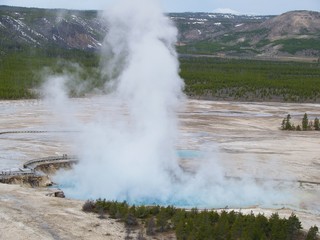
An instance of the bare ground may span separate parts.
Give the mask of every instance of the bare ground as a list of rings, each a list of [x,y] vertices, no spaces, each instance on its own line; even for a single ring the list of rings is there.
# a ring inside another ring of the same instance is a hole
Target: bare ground
[[[94,214],[85,213],[81,211],[83,202],[74,200],[50,197],[45,195],[50,191],[46,189],[36,189],[21,187],[17,185],[12,185],[0,184],[0,233],[1,239],[24,240],[31,239],[85,239],[125,239],[126,233],[123,224],[111,219],[100,219]]]
[[[180,131],[181,137],[177,148],[192,150],[212,152],[225,171],[225,175],[236,177],[249,176],[253,178],[280,179],[320,182],[320,163],[319,132],[289,132],[279,130],[282,119],[290,112],[296,124],[300,122],[304,113],[308,113],[310,120],[320,116],[320,104],[260,103],[221,102],[189,100],[186,106],[180,113],[181,124]],[[53,198],[45,196],[48,190],[25,188],[9,185],[0,185],[0,235],[6,239],[123,239],[125,235],[125,229],[123,225],[112,220],[99,220],[96,215],[83,213],[81,209],[83,202],[74,200]],[[7,168],[20,166],[25,160],[53,155],[60,155],[72,151],[72,147],[68,143],[69,138],[63,133],[45,133],[41,134],[18,134],[0,135],[0,168]],[[66,130],[54,127],[57,120],[63,122],[63,114],[58,118],[40,101],[2,101],[0,105],[0,131],[17,130]],[[278,212],[283,216],[288,216],[294,211],[301,221],[305,230],[315,224],[320,226],[320,185],[308,184],[301,186],[297,185],[293,186],[297,190],[299,201],[297,205],[286,209],[251,207],[240,210],[244,212],[262,212],[269,216],[272,212]],[[93,113],[101,110],[112,111],[112,107],[102,107],[103,102],[99,99],[78,99],[82,110],[78,117],[86,121],[92,117]],[[193,169],[198,164],[191,158],[182,160],[183,165]]]

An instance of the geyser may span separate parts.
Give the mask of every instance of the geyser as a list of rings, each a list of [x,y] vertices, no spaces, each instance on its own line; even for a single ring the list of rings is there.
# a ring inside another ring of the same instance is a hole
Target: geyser
[[[144,0],[134,1],[119,1],[105,13],[109,28],[108,35],[104,42],[103,56],[104,72],[110,79],[106,87],[116,89],[111,98],[106,98],[106,105],[110,104],[108,99],[115,98],[116,104],[124,105],[128,115],[124,115],[120,112],[114,112],[113,116],[102,116],[97,120],[83,126],[83,134],[77,142],[80,162],[72,174],[74,177],[73,181],[77,183],[75,191],[86,197],[105,197],[111,199],[138,201],[142,199],[152,198],[165,201],[172,196],[172,183],[181,173],[177,160],[175,145],[177,137],[177,120],[176,111],[181,103],[183,83],[178,74],[179,66],[174,46],[176,41],[177,31],[170,20],[163,14],[157,1]]]
[[[77,126],[81,131],[80,135],[74,140],[74,150],[80,158],[80,162],[72,171],[59,174],[55,180],[63,185],[73,185],[64,189],[67,196],[85,199],[102,197],[111,200],[124,200],[134,203],[150,203],[205,207],[241,206],[255,204],[268,204],[276,202],[288,201],[288,197],[283,194],[279,194],[270,186],[257,185],[252,181],[226,180],[223,171],[217,162],[217,158],[213,153],[202,154],[202,166],[194,173],[186,173],[179,167],[176,147],[177,143],[179,124],[177,118],[177,110],[183,107],[183,82],[179,75],[179,65],[174,46],[177,35],[177,30],[169,19],[162,12],[159,2],[152,0],[123,0],[109,8],[105,14],[109,27],[109,31],[104,43],[102,62],[103,72],[110,80],[106,85],[107,90],[114,89],[112,93],[100,99],[106,107],[113,106],[114,110],[105,112],[101,108],[101,113],[83,122],[71,122],[72,126]],[[54,101],[62,107],[71,106],[60,101]],[[59,84],[49,84],[62,88]]]

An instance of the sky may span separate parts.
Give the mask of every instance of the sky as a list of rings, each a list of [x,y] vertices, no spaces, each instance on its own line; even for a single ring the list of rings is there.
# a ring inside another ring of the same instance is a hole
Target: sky
[[[288,11],[297,10],[307,10],[320,11],[320,0],[261,0],[263,1],[255,0],[160,0],[163,6],[164,12],[216,12],[240,14],[271,15],[277,15]],[[108,4],[115,0],[60,0],[0,0],[0,5],[19,6],[30,7],[53,8],[79,9],[84,10],[103,10],[107,9]]]

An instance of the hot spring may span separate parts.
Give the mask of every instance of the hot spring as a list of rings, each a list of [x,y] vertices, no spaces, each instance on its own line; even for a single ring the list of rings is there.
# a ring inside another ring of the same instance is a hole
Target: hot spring
[[[104,41],[101,53],[101,72],[107,80],[104,89],[111,94],[95,99],[101,104],[89,107],[90,115],[81,119],[82,106],[75,104],[67,95],[67,85],[73,78],[67,75],[48,76],[43,89],[48,107],[62,119],[58,124],[70,128],[75,128],[81,132],[75,137],[69,139],[73,150],[79,158],[79,162],[72,171],[59,173],[56,180],[63,188],[67,196],[84,199],[105,198],[109,200],[125,201],[136,204],[168,204],[181,206],[214,207],[281,204],[295,202],[291,190],[278,188],[272,181],[256,183],[250,175],[272,174],[272,169],[268,172],[258,170],[252,165],[240,166],[237,173],[242,172],[240,178],[228,178],[224,165],[220,160],[223,157],[218,150],[218,144],[211,138],[224,139],[224,133],[221,128],[209,133],[206,129],[196,133],[180,131],[180,129],[201,125],[202,120],[186,125],[178,117],[186,110],[186,98],[183,93],[184,82],[179,75],[179,63],[175,49],[177,38],[177,30],[168,17],[164,15],[158,1],[142,0],[133,1],[123,0],[109,7],[104,15],[109,31]],[[236,133],[236,138],[247,138]],[[237,164],[234,155],[233,164]]]
[[[121,126],[119,119],[127,123],[129,118],[127,107],[110,97],[97,97],[73,99],[66,101],[66,110],[64,114],[57,107],[57,114],[54,113],[55,106],[43,101],[35,100],[9,101],[0,101],[2,131],[49,131],[41,133],[0,134],[2,169],[20,167],[28,160],[51,156],[60,156],[64,154],[81,156],[80,169],[68,172],[58,172],[52,180],[63,187],[67,196],[82,199],[104,198],[121,201],[130,199],[132,203],[167,203],[179,206],[200,207],[242,207],[263,206],[279,208],[301,209],[319,213],[319,185],[311,184],[306,182],[320,182],[317,161],[320,154],[318,146],[318,136],[311,134],[304,136],[305,141],[301,143],[301,134],[297,132],[290,134],[290,139],[273,124],[293,108],[303,113],[309,106],[308,104],[268,103],[264,104],[191,100],[185,100],[185,107],[177,112],[177,121],[179,125],[177,132],[177,140],[173,149],[172,155],[177,163],[177,171],[171,172],[166,169],[161,169],[172,185],[154,185],[154,192],[151,188],[141,192],[133,187],[134,191],[129,188],[141,182],[140,188],[152,181],[153,175],[140,166],[135,166],[136,153],[128,155],[128,163],[117,163],[117,156],[122,156],[127,151],[110,141],[106,144],[97,145],[97,150],[91,149],[93,145],[87,142],[100,142],[96,137],[101,131],[95,130],[90,126],[108,124],[105,119],[109,119]],[[114,153],[116,157],[105,160],[103,152]],[[129,133],[123,131],[123,138],[117,137],[117,144],[122,139],[124,143]],[[229,112],[236,110],[242,114],[238,117],[230,116]],[[102,135],[107,138],[114,136],[108,132]],[[111,172],[118,168],[119,177]],[[306,181],[300,187],[298,180]],[[84,138],[88,141],[79,146]],[[161,197],[156,193],[161,188]],[[78,171],[85,174],[75,176]],[[105,166],[104,161],[110,161]],[[118,185],[118,178],[122,186]],[[130,183],[133,178],[136,182]],[[314,105],[318,110],[320,106]],[[263,113],[257,116],[257,112]],[[88,158],[83,157],[86,153]]]

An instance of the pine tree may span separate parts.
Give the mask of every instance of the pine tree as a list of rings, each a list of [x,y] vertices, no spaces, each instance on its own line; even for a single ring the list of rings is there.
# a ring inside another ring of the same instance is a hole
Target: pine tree
[[[149,237],[150,236],[155,234],[155,228],[156,226],[155,221],[153,217],[152,217],[148,219],[146,225],[146,233]]]
[[[269,220],[270,226],[270,239],[279,240],[285,240],[287,236],[285,226],[285,220],[279,218],[279,217],[278,213],[273,213],[275,214],[272,214]]]
[[[287,116],[283,121],[284,126],[284,130],[294,130],[293,124],[292,126],[290,119],[291,121],[291,116],[289,113]]]
[[[161,208],[161,210],[157,216],[156,217],[156,221],[157,219],[156,223],[158,227],[160,232],[162,232],[166,231],[166,230],[168,223],[168,219],[171,217],[168,217],[167,212],[166,214],[165,208]]]
[[[281,125],[281,130],[286,130],[286,118],[284,118]]]
[[[308,129],[309,123],[307,113],[305,113],[303,118],[302,121],[302,129],[303,131],[307,131]]]
[[[316,117],[314,121],[314,128],[317,132],[318,131],[320,130],[320,126],[319,119]]]
[[[290,217],[288,219],[286,224],[287,226],[287,234],[289,239],[295,239],[295,238],[299,232],[302,228],[301,223],[297,217],[292,213]]]
[[[312,227],[311,227],[308,232],[306,239],[307,240],[315,240],[317,239],[318,227],[316,226]]]

